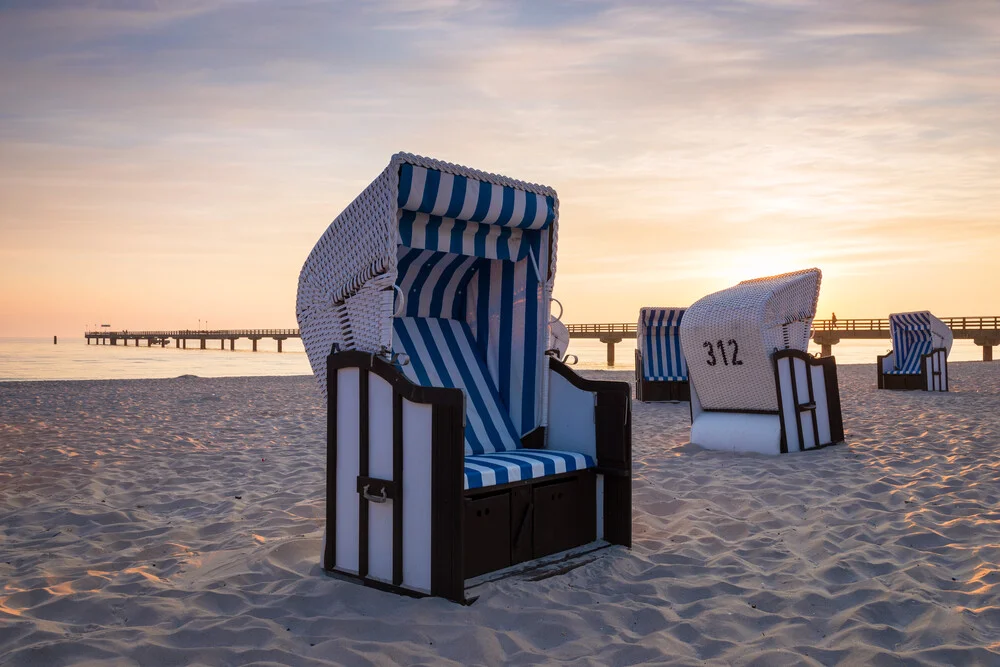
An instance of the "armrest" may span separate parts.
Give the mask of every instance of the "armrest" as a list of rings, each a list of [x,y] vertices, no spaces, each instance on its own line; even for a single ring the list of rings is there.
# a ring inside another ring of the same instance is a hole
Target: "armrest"
[[[600,468],[631,472],[631,386],[626,382],[588,380],[578,375],[565,364],[555,359],[550,359],[549,406],[547,437],[547,447],[551,449],[580,452],[595,457]]]
[[[877,359],[879,366],[878,366],[880,373],[884,374],[894,369],[894,351],[884,355],[879,355]]]

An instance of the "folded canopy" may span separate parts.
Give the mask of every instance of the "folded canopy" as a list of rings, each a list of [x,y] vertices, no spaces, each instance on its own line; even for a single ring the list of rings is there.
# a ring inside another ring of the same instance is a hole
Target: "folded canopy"
[[[893,369],[886,371],[891,374],[920,374],[921,356],[930,354],[933,349],[944,348],[946,358],[950,351],[953,341],[953,335],[950,328],[928,311],[917,311],[913,312],[889,314],[890,334],[893,344]]]
[[[470,397],[482,398],[482,406],[469,401],[469,420],[479,425],[467,432],[469,453],[511,449],[523,435],[544,424],[545,364],[557,236],[558,202],[554,189],[415,155],[395,154],[383,172],[332,222],[307,259],[300,274],[297,313],[307,354],[324,393],[326,388],[326,358],[333,346],[380,354],[401,353],[413,360],[408,374],[419,368],[427,371],[421,381],[437,386],[462,387]],[[464,367],[482,375],[474,381],[440,372],[450,363],[448,342],[458,335]],[[422,335],[427,325],[442,336]]]
[[[687,364],[690,381],[694,383],[703,408],[707,410],[727,410],[776,412],[778,408],[772,353],[778,350],[807,350],[821,282],[820,269],[808,269],[781,275],[745,281],[727,289],[703,297],[686,310],[680,328],[681,346]]]

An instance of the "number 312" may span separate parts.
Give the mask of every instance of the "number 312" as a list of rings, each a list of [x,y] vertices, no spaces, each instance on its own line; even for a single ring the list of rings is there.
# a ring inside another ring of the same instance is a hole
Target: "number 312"
[[[706,361],[709,366],[716,366],[718,362],[714,348],[717,347],[721,356],[724,365],[728,366],[731,365],[735,366],[743,364],[742,360],[738,360],[738,342],[734,339],[730,339],[726,342],[731,348],[732,353],[731,360],[727,357],[726,348],[722,340],[715,341],[714,347],[712,341],[705,341],[702,346],[707,349],[708,357]]]

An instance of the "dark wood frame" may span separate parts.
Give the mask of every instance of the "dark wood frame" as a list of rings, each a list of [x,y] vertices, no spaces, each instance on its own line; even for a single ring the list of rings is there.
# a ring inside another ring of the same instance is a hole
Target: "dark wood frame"
[[[806,364],[806,371],[808,400],[796,406],[796,425],[798,432],[799,451],[805,451],[801,419],[799,418],[802,412],[808,412],[811,416],[815,447],[809,449],[818,449],[843,442],[844,438],[843,422],[836,363],[833,357],[815,357],[803,351],[792,349],[776,351],[772,356],[772,364],[774,372],[778,404],[778,414],[781,428],[780,453],[788,453],[788,441],[786,432],[778,364],[779,360],[786,358],[803,360]],[[824,368],[824,382],[830,426],[831,441],[824,443],[820,442],[816,412],[816,401],[813,384],[812,373],[808,371],[811,366],[820,366]],[[792,364],[790,376],[792,396],[798,396],[797,378]]]
[[[925,360],[940,352],[944,352],[946,358],[948,350],[942,348],[933,348],[929,354],[921,355],[919,373],[905,374],[886,374],[883,369],[883,361],[889,354],[877,356],[877,389],[898,390],[923,390],[928,391],[929,381]],[[934,374],[944,374],[944,389],[935,391],[950,391],[947,369],[947,359],[945,359],[943,370],[934,372]]]
[[[562,551],[595,540],[596,514],[596,473],[604,476],[604,540],[631,547],[631,391],[628,383],[585,380],[556,359],[550,359],[550,368],[581,390],[596,393],[595,422],[598,468],[478,489],[464,490],[464,441],[465,393],[459,389],[424,387],[411,383],[395,366],[378,356],[358,351],[332,352],[327,358],[327,429],[326,540],[322,568],[330,574],[356,580],[366,586],[412,596],[422,596],[417,592],[402,588],[403,528],[402,479],[402,399],[432,406],[431,460],[431,594],[464,604],[466,572],[482,573],[482,559],[491,557],[490,551],[465,543],[466,512],[478,502],[506,496],[510,505],[521,512],[516,528],[511,520],[511,565],[549,554],[554,543]],[[359,456],[359,570],[357,576],[335,570],[336,538],[337,370],[358,367],[360,375]],[[372,372],[390,384],[393,394],[393,481],[370,478],[368,468],[368,377]],[[366,484],[371,495],[393,498],[393,576],[391,584],[368,577],[368,500],[360,493]],[[552,500],[560,501],[570,494],[562,509],[534,498],[553,485],[560,485]],[[540,448],[544,443],[544,430],[539,428],[522,438],[526,448]],[[536,519],[544,523],[531,541],[524,538],[526,522],[533,530]]]
[[[641,350],[635,349],[635,384],[636,400],[643,402],[684,401],[690,401],[690,385],[688,381],[652,381],[644,379],[642,371],[642,355]]]

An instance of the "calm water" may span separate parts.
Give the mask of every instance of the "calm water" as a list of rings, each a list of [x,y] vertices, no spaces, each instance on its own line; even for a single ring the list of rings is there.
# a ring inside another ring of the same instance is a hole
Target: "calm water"
[[[206,377],[294,375],[312,374],[300,340],[285,340],[282,353],[277,353],[275,341],[267,339],[260,340],[257,353],[252,352],[250,340],[237,340],[235,351],[212,349],[189,349],[133,347],[102,345],[87,345],[85,339],[66,337],[53,346],[51,338],[0,338],[0,381],[75,379],[121,379],[166,378],[187,375]],[[839,364],[871,363],[889,348],[889,340],[871,341],[844,341],[833,348]],[[570,352],[579,356],[578,368],[605,369],[606,346],[598,341],[577,339],[571,342]],[[955,361],[981,360],[981,349],[968,340],[957,340],[948,359]],[[616,369],[634,368],[634,340],[626,340],[616,346]],[[819,346],[811,346],[809,351],[819,353]]]

